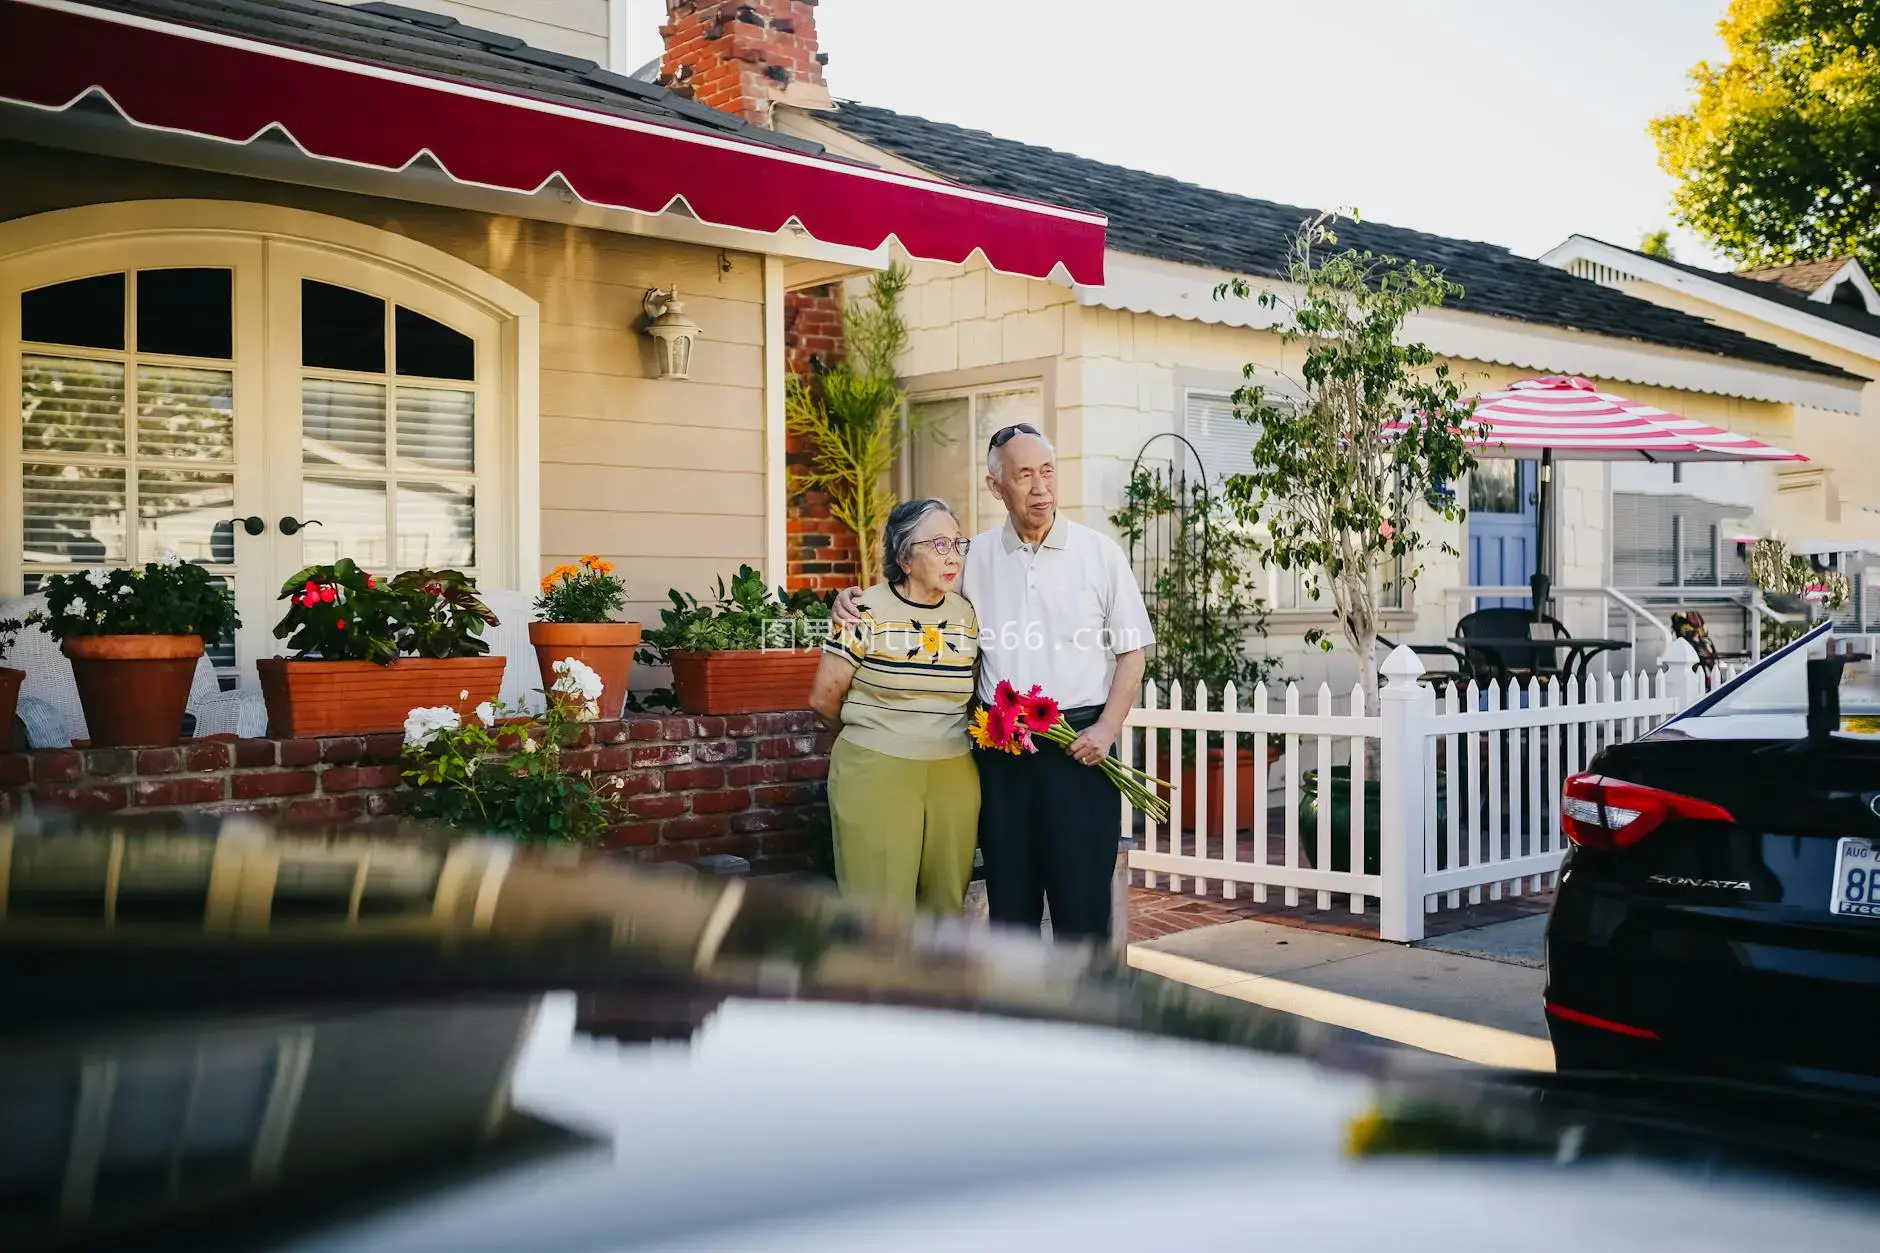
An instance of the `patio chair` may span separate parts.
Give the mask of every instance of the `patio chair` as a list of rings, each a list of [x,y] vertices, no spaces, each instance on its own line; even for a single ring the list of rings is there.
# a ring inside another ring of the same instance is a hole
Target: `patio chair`
[[[1441,657],[1453,663],[1451,667],[1433,670],[1426,669],[1419,681],[1440,689],[1449,685],[1467,683],[1473,676],[1468,657],[1460,650],[1448,645],[1436,644],[1410,644],[1411,652],[1422,658]],[[1388,653],[1399,646],[1398,642],[1380,634],[1376,637],[1379,645]]]
[[[1457,621],[1456,638],[1464,641],[1463,650],[1468,656],[1471,673],[1480,682],[1504,682],[1538,677],[1544,680],[1561,677],[1562,654],[1556,649],[1526,646],[1506,642],[1529,639],[1531,627],[1540,626],[1554,639],[1571,639],[1571,635],[1559,620],[1550,616],[1537,617],[1527,608],[1502,607],[1474,611]],[[1465,642],[1472,638],[1500,641],[1493,648],[1473,648]]]
[[[39,627],[30,627],[20,632],[8,657],[9,666],[26,671],[17,712],[30,748],[63,748],[89,736],[71,667],[56,642]],[[198,661],[187,706],[194,735],[233,734],[247,739],[266,735],[268,714],[258,689],[223,690],[212,662],[206,655]],[[45,608],[45,596],[37,594],[23,597],[0,598],[0,618],[17,618]]]

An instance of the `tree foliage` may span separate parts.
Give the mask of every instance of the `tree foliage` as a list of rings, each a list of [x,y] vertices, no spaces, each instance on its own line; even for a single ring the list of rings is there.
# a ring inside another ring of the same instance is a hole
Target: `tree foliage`
[[[786,417],[788,428],[810,444],[810,465],[793,473],[793,491],[822,491],[828,496],[831,515],[857,536],[861,582],[870,587],[882,576],[878,539],[897,498],[890,485],[894,466],[909,434],[902,415],[904,395],[895,378],[895,362],[908,343],[908,332],[899,312],[899,300],[909,281],[909,271],[897,264],[871,278],[868,299],[851,301],[844,311],[846,360],[809,378],[794,375],[787,382]]]
[[[1853,255],[1869,266],[1880,261],[1880,81],[1880,7],[1871,0],[1734,0],[1719,27],[1730,57],[1722,66],[1700,61],[1689,73],[1695,93],[1689,111],[1658,118],[1651,124],[1662,167],[1679,181],[1674,198],[1680,218],[1723,253],[1744,264],[1755,265]]]
[[[1638,246],[1638,251],[1648,256],[1659,257],[1668,260],[1675,260],[1675,254],[1670,243],[1670,232],[1666,227],[1643,235]]]
[[[1344,636],[1358,654],[1367,693],[1377,690],[1374,646],[1380,619],[1380,570],[1393,564],[1407,583],[1419,575],[1418,559],[1431,542],[1421,528],[1432,513],[1454,523],[1465,515],[1450,487],[1476,466],[1470,443],[1478,432],[1460,384],[1425,344],[1401,341],[1406,319],[1462,292],[1435,268],[1350,249],[1334,252],[1333,214],[1323,214],[1305,223],[1291,246],[1286,289],[1259,292],[1261,306],[1282,311],[1280,339],[1305,351],[1294,382],[1299,399],[1271,396],[1264,386],[1248,381],[1234,393],[1235,414],[1258,431],[1249,470],[1229,477],[1224,494],[1242,522],[1264,528],[1257,547],[1267,563],[1302,575],[1308,594],[1316,599],[1328,592]],[[1243,278],[1217,288],[1216,297],[1251,295],[1251,285]],[[1261,371],[1250,363],[1242,373],[1250,381]],[[1307,637],[1330,648],[1323,631]],[[1439,541],[1440,550],[1456,556],[1455,547]]]

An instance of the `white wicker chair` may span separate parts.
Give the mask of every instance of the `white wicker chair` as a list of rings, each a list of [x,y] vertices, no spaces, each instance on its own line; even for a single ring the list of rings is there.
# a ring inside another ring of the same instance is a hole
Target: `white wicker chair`
[[[543,708],[540,675],[535,653],[528,636],[528,623],[535,618],[533,608],[534,596],[524,592],[501,589],[479,589],[479,595],[499,620],[499,625],[486,631],[484,638],[490,645],[491,655],[505,657],[506,663],[500,697],[503,703],[512,707],[520,705],[536,713]]]
[[[69,747],[73,741],[89,737],[70,664],[49,634],[31,626],[17,636],[7,659],[8,666],[26,671],[17,712],[26,729],[27,741],[32,748]],[[195,735],[232,734],[247,738],[266,735],[266,707],[258,690],[222,691],[211,661],[205,656],[198,662],[187,707],[195,719]],[[0,618],[18,618],[46,607],[43,595],[0,598]]]

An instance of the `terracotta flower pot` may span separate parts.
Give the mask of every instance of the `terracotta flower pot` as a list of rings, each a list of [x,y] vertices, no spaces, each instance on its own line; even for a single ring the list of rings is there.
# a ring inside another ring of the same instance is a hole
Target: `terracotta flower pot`
[[[814,676],[820,663],[821,650],[813,648],[702,652],[675,650],[670,654],[675,694],[684,713],[707,715],[785,711],[806,709]]]
[[[268,712],[270,737],[283,739],[398,732],[412,708],[448,706],[466,715],[480,703],[495,700],[500,692],[506,659],[488,656],[446,659],[401,658],[386,666],[363,661],[335,661],[276,658],[258,660],[257,669]]]
[[[11,750],[13,739],[13,723],[17,708],[17,701],[26,673],[22,670],[0,667],[0,754]]]
[[[1253,749],[1243,744],[1237,748],[1235,826],[1236,831],[1251,830],[1257,805],[1264,804],[1264,798],[1256,796]],[[1208,796],[1205,829],[1212,834],[1223,831],[1224,749],[1211,746],[1207,752],[1206,781]],[[1180,765],[1181,809],[1182,831],[1195,832],[1195,792],[1197,784],[1194,761],[1185,761]],[[1274,737],[1268,741],[1267,760],[1270,768],[1283,753],[1283,745]],[[1165,802],[1172,801],[1167,788],[1157,788],[1158,793]],[[1169,767],[1165,764],[1157,772],[1165,775]]]
[[[100,635],[69,638],[60,647],[71,664],[92,747],[173,746],[179,743],[195,670],[205,648],[201,637],[193,635]]]
[[[577,623],[529,622],[529,639],[536,652],[543,691],[551,689],[555,680],[553,663],[572,657],[594,669],[603,683],[600,717],[609,721],[622,715],[637,646],[641,642],[642,628],[639,622]]]

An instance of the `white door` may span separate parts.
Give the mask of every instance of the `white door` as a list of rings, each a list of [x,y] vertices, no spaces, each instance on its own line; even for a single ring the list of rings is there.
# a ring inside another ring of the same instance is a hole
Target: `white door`
[[[82,242],[0,265],[0,396],[19,400],[0,404],[0,483],[19,487],[0,498],[0,596],[34,591],[50,573],[146,563],[166,549],[207,566],[233,588],[243,625],[234,638],[212,644],[211,655],[225,674],[251,683],[255,658],[276,655],[281,585],[303,566],[349,556],[385,576],[409,568],[501,569],[507,546],[497,521],[510,516],[493,485],[500,324],[495,315],[413,275],[351,254],[288,241],[207,232]]]

